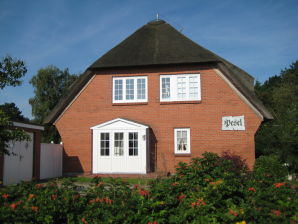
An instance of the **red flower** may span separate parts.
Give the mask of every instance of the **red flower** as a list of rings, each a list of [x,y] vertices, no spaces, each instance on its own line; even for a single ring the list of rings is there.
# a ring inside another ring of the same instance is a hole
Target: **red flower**
[[[193,208],[197,206],[202,206],[206,205],[206,204],[203,199],[199,198],[201,199],[197,199],[197,202],[192,202],[191,205]]]
[[[10,203],[10,208],[14,210],[17,206],[17,204],[13,203],[11,205]]]
[[[51,195],[51,200],[56,200],[57,199],[57,195],[56,194],[52,194],[54,195]]]
[[[89,224],[88,223],[85,218],[82,218],[82,222],[85,224]]]
[[[31,207],[32,211],[37,212],[39,208],[37,206],[33,206]]]
[[[181,201],[187,196],[182,193],[180,193],[179,197],[178,195],[178,200]]]
[[[196,205],[202,206],[206,205],[206,204],[203,199],[198,199],[196,203]]]
[[[208,184],[214,185],[218,185],[222,183],[224,181],[222,180],[217,180],[219,181],[211,182]]]
[[[42,188],[43,186],[43,184],[37,184],[34,186],[38,189]]]
[[[29,194],[28,199],[28,200],[32,199],[35,195],[33,194]]]
[[[104,185],[104,182],[100,182],[95,186],[99,186],[97,187]]]
[[[147,190],[141,189],[140,188],[139,193],[141,196],[148,196],[149,194],[149,192]]]
[[[113,202],[114,201],[108,198],[109,197],[102,198],[96,197],[98,198],[89,200],[89,204],[91,204],[97,202],[105,202],[107,204],[112,204]]]
[[[238,213],[234,211],[231,209],[230,209],[229,213],[234,216],[236,216],[234,217],[238,216]]]
[[[6,194],[6,193],[2,195],[2,199],[3,198],[7,199],[9,196],[9,194]]]
[[[16,205],[20,205],[23,201],[21,200],[17,202]]]
[[[274,186],[276,188],[280,188],[280,187],[285,185],[287,183],[275,183]]]
[[[179,185],[178,184],[177,182],[174,182],[170,185],[175,186]]]
[[[281,215],[281,211],[279,210],[273,210],[271,211],[274,215],[279,216]]]
[[[132,185],[134,186],[134,189],[139,189],[139,186],[136,184]]]
[[[113,200],[112,200],[107,197],[103,200],[105,200],[106,204],[112,204]]]
[[[151,222],[149,220],[147,224],[157,224],[157,221]]]
[[[253,187],[251,187],[247,190],[249,191],[256,192],[256,189]]]

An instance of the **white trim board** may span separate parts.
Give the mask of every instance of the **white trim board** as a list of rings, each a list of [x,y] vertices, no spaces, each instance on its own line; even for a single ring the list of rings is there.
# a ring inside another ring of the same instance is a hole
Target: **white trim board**
[[[13,122],[13,125],[17,127],[19,127],[31,129],[40,130],[44,130],[44,126],[41,125],[29,124],[18,122]]]
[[[256,115],[260,117],[263,122],[264,118],[262,114],[258,111],[256,107],[252,105],[242,93],[231,83],[219,69],[215,68],[214,67],[214,71],[229,85],[243,101],[256,113]]]

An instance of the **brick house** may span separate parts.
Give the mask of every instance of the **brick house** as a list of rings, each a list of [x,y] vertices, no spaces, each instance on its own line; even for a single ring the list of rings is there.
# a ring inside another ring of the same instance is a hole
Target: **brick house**
[[[254,136],[260,125],[265,120],[272,119],[271,115],[257,98],[254,92],[254,79],[244,71],[208,50],[193,42],[163,20],[149,22],[93,63],[85,72],[71,87],[68,95],[63,98],[46,119],[45,123],[50,123],[56,126],[62,138],[64,145],[64,172],[69,173],[130,174],[146,174],[150,173],[163,174],[175,171],[175,164],[181,161],[189,162],[191,158],[199,156],[206,151],[218,153],[229,150],[240,155],[247,160],[250,168],[255,160],[255,151]]]

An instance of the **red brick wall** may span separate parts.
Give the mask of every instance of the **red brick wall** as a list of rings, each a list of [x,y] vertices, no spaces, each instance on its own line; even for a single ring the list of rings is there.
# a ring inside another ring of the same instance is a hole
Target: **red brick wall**
[[[102,72],[94,78],[73,103],[55,123],[61,135],[65,150],[64,167],[65,172],[91,172],[91,132],[90,127],[119,117],[133,120],[147,124],[151,127],[157,141],[156,146],[156,160],[155,169],[156,173],[173,172],[175,165],[180,161],[190,161],[190,157],[178,157],[174,155],[174,128],[185,127],[189,127],[191,132],[191,156],[196,157],[207,151],[219,153],[226,150],[230,150],[239,154],[246,159],[250,167],[254,164],[255,154],[254,136],[262,120],[255,113],[228,85],[223,79],[219,77],[212,68],[199,66],[142,69],[136,70],[118,70],[106,72]],[[159,100],[160,92],[159,88],[160,82],[158,77],[162,74],[177,74],[180,73],[201,73],[201,91],[202,99],[200,103],[196,104],[182,104],[184,103],[161,105]],[[134,76],[136,75],[148,75],[148,104],[144,105],[112,105],[112,76]],[[222,116],[239,116],[244,114],[246,131],[222,131],[221,126]]]

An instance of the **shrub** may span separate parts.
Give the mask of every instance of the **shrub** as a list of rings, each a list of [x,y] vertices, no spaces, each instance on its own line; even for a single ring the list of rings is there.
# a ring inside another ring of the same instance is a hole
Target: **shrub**
[[[262,157],[257,160],[254,170],[250,172],[241,157],[228,153],[219,156],[213,153],[206,153],[200,158],[194,158],[189,164],[180,162],[175,175],[165,178],[158,178],[154,180],[147,186],[130,185],[121,179],[112,179],[105,182],[99,177],[94,178],[90,186],[86,189],[80,189],[69,179],[65,179],[62,183],[53,181],[43,184],[32,182],[26,182],[13,186],[4,187],[0,189],[0,223],[122,223],[158,224],[165,223],[251,223],[298,223],[298,200],[296,187],[285,181],[283,166],[273,157]]]
[[[271,155],[267,156],[260,156],[256,161],[253,170],[253,178],[256,180],[260,181],[265,180],[270,183],[279,182],[285,181],[288,173],[287,169],[278,158],[278,157],[274,155]]]

